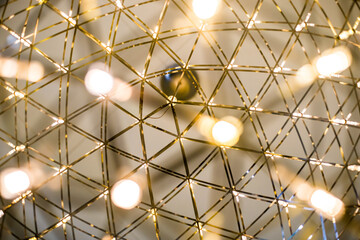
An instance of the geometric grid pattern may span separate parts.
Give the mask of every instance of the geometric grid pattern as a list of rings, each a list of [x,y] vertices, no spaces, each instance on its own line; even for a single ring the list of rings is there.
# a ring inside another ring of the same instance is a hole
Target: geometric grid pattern
[[[210,21],[202,22],[193,14],[190,0],[172,0],[26,1],[1,1],[0,40],[1,55],[26,60],[38,60],[45,66],[45,76],[35,83],[13,78],[0,78],[1,98],[0,119],[1,169],[12,167],[26,168],[33,174],[32,189],[15,200],[0,199],[4,213],[0,229],[1,239],[101,239],[106,235],[122,239],[359,239],[360,204],[358,172],[347,169],[348,165],[357,164],[359,157],[360,121],[358,56],[360,43],[357,33],[342,41],[338,34],[352,29],[356,33],[360,8],[358,1],[313,0],[299,1],[278,0],[266,1],[222,0],[220,10]],[[300,67],[310,62],[325,50],[339,45],[351,48],[354,57],[353,65],[341,74],[317,79],[311,86],[295,91],[288,87]],[[305,203],[301,202],[291,188],[292,179],[278,175],[275,169],[280,163],[313,185],[326,189],[345,203],[346,209],[344,217],[338,221],[325,220]],[[125,103],[111,98],[90,96],[85,89],[83,80],[88,66],[94,62],[104,62],[116,76],[132,85],[133,97]],[[237,144],[231,147],[219,147],[201,135],[197,127],[200,117],[204,115],[219,118],[232,114],[243,122],[244,132]],[[190,69],[198,74],[194,84],[198,93],[191,99],[171,102],[160,86],[161,77],[172,67],[181,72]],[[136,179],[143,188],[142,202],[133,210],[122,210],[112,205],[109,192],[114,182],[124,178]]]

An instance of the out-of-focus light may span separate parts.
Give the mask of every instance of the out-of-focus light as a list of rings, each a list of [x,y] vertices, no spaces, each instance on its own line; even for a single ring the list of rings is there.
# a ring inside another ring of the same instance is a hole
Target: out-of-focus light
[[[38,81],[43,77],[44,73],[44,69],[42,64],[36,61],[26,62],[28,61],[18,61],[17,59],[9,58],[0,58],[0,76],[10,78],[17,78],[34,82]]]
[[[352,59],[351,53],[349,49],[343,46],[342,46],[327,50],[316,60],[315,61],[315,65],[317,72],[321,75],[325,76],[329,76],[333,74],[339,73],[343,71],[349,67],[351,65]]]
[[[211,134],[212,129],[216,122],[216,119],[208,116],[202,115],[199,120],[198,123],[198,127],[201,134],[210,139],[212,138],[212,132]]]
[[[107,235],[103,237],[102,240],[116,240],[116,238],[109,235]]]
[[[21,170],[17,169],[8,169],[1,173],[1,193],[3,197],[9,199],[13,198],[26,191],[30,186],[30,179],[27,173]]]
[[[342,201],[331,194],[323,190],[319,189],[316,189],[312,194],[310,200],[311,205],[318,211],[324,215],[326,217],[331,219],[339,216],[343,213],[344,209],[344,205]]]
[[[112,89],[114,80],[112,76],[108,71],[105,65],[100,63],[96,63],[92,65],[91,65],[85,77],[85,85],[88,91],[92,94],[97,96],[101,95],[105,95],[109,93]]]
[[[192,6],[193,4],[193,9],[196,15],[201,19],[206,19],[210,18],[215,15],[216,12],[218,7],[219,1],[220,0],[193,0]]]
[[[140,201],[141,195],[141,190],[138,184],[135,182],[131,180],[122,180],[118,182],[113,186],[111,193],[112,202],[118,207],[125,209],[131,209],[135,207]]]
[[[115,79],[113,84],[113,88],[110,93],[110,96],[115,99],[124,102],[122,101],[126,101],[130,99],[132,95],[132,90],[131,86],[127,83],[119,79]]]
[[[307,64],[298,69],[298,70],[296,74],[296,85],[301,86],[299,87],[304,87],[309,85],[315,81],[317,77],[317,73],[313,66],[311,64]]]
[[[241,122],[237,119],[233,117],[229,116],[228,116],[216,122],[212,128],[212,136],[216,143],[220,145],[232,146],[233,145],[237,143],[243,131],[243,127]]]

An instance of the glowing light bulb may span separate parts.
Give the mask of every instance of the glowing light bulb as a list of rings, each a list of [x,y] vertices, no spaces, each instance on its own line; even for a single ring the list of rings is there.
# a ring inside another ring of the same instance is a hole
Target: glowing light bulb
[[[215,14],[218,7],[219,1],[220,0],[193,0],[192,6],[193,4],[193,9],[196,15],[201,19],[207,19],[211,17]]]
[[[134,208],[140,201],[141,195],[141,190],[138,184],[135,182],[131,180],[122,180],[118,182],[113,186],[111,193],[112,202],[117,206],[121,208],[128,209]]]
[[[327,50],[315,61],[315,66],[318,73],[324,76],[329,76],[333,74],[339,73],[343,71],[349,67],[351,65],[352,59],[351,53],[349,49],[343,46],[342,46]]]
[[[85,77],[85,85],[87,89],[91,94],[99,96],[100,95],[105,95],[109,93],[112,90],[114,81],[113,78],[106,68],[106,66],[100,63],[96,63],[92,65],[91,64],[90,68]]]
[[[215,123],[213,127],[212,128],[212,136],[216,143],[220,145],[226,145],[231,146],[237,143],[241,134],[243,130],[243,127],[241,122],[237,119],[233,117],[229,116],[228,116]]]
[[[42,65],[38,62],[34,61],[35,62],[31,62],[28,66],[28,72],[27,76],[28,80],[32,82],[36,82],[40,80],[43,77],[44,73],[44,69]]]
[[[113,88],[109,94],[111,97],[123,102],[124,101],[126,101],[130,99],[132,95],[132,90],[131,86],[127,83],[119,79],[115,79],[114,83],[113,84]]]
[[[9,199],[15,197],[20,194],[26,191],[30,186],[30,179],[27,173],[21,170],[15,169],[6,169],[1,175],[1,193],[3,197]]]
[[[339,216],[343,213],[344,209],[344,204],[342,201],[331,194],[323,190],[319,189],[316,189],[312,194],[310,200],[311,205],[318,211],[324,215],[326,217],[331,219],[335,217]]]
[[[311,64],[307,64],[298,69],[298,70],[296,74],[296,85],[298,85],[300,87],[304,87],[310,85],[317,77],[317,73],[313,66]]]

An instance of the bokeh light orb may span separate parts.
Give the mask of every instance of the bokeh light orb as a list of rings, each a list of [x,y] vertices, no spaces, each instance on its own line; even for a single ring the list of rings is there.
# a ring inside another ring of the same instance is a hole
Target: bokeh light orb
[[[219,0],[193,0],[192,6],[193,4],[193,9],[196,15],[201,19],[208,19],[215,15],[216,12],[219,4]]]
[[[342,72],[350,66],[352,62],[352,56],[350,51],[347,47],[341,46],[335,48],[324,51],[319,58],[316,59],[315,63],[316,69],[320,75],[327,76],[328,76]]]
[[[197,75],[194,71],[182,71],[178,69],[174,69],[174,70],[169,71],[162,77],[160,82],[162,91],[169,96],[174,96],[179,100],[186,100],[190,99],[195,95],[197,91],[195,85],[195,78],[198,82],[200,80],[199,79]]]
[[[125,179],[127,180],[122,180],[116,183],[113,187],[111,193],[111,198],[113,203],[118,207],[125,209],[131,209],[135,207],[140,201],[141,195],[141,190],[139,185],[135,182],[131,180]]]
[[[112,76],[109,72],[104,64],[99,63],[95,63],[90,66],[90,67],[85,77],[85,85],[88,91],[93,95],[99,96],[100,95],[105,95],[109,93],[112,89],[113,88],[114,80]]]
[[[305,87],[312,84],[316,79],[317,78],[317,74],[316,69],[314,69],[313,65],[309,64],[307,64],[298,69],[298,70],[296,74],[296,85],[300,87]]]
[[[13,198],[26,191],[30,186],[30,179],[28,175],[25,171],[11,168],[12,169],[7,169],[1,173],[1,194],[4,198],[9,199]]]
[[[243,127],[241,122],[237,119],[236,118],[231,116],[226,116],[228,117],[223,118],[215,123],[212,128],[212,136],[214,140],[218,145],[225,146],[231,146],[237,143],[243,131]]]
[[[343,214],[344,208],[344,204],[342,201],[331,194],[323,190],[319,189],[316,189],[312,194],[310,200],[311,205],[319,212],[321,213],[326,217],[331,219],[332,218],[338,217]]]

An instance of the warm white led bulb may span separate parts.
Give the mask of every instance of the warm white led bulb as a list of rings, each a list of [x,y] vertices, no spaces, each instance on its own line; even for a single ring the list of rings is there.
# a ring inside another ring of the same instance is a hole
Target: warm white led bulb
[[[343,71],[349,67],[351,65],[352,59],[351,53],[349,49],[343,46],[342,46],[327,50],[315,61],[315,65],[317,72],[321,75],[325,76],[329,76],[333,74],[339,73]]]
[[[141,195],[141,190],[138,184],[135,182],[131,180],[121,180],[114,185],[111,192],[111,198],[113,203],[117,206],[121,208],[128,209],[134,208],[140,201]]]
[[[309,85],[315,81],[317,77],[317,73],[313,66],[311,64],[307,64],[298,69],[298,70],[296,74],[296,85],[301,87],[305,87]]]
[[[311,205],[318,211],[324,215],[325,217],[330,218],[330,219],[338,216],[341,215],[344,209],[344,205],[342,201],[324,190],[318,189],[312,193],[310,200]]]
[[[17,195],[22,193],[26,191],[30,186],[30,179],[27,173],[21,170],[15,169],[8,169],[1,173],[1,193],[3,197],[8,199],[16,197]]]
[[[201,19],[207,19],[213,16],[216,12],[218,7],[219,1],[220,0],[193,0],[192,6],[193,4],[193,9],[196,15]]]
[[[241,122],[235,118],[231,117],[226,117],[221,120],[216,122],[213,126],[212,129],[212,136],[216,143],[220,145],[225,145],[230,146],[236,144],[243,130],[243,128]]]
[[[87,89],[91,94],[99,96],[100,95],[105,95],[109,93],[112,90],[114,81],[112,76],[107,70],[105,66],[100,63],[94,63],[90,68],[85,77],[85,85]]]

